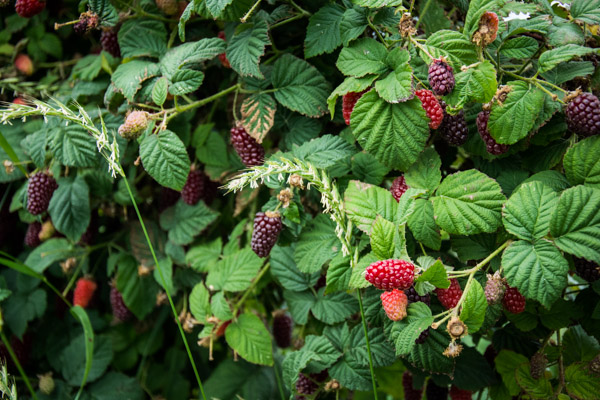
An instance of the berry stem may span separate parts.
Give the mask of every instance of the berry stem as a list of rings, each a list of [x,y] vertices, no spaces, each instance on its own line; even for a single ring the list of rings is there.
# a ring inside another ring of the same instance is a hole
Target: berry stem
[[[368,330],[364,313],[363,303],[362,300],[361,289],[357,289],[357,292],[361,317],[365,338],[367,350],[369,361],[369,365],[372,383],[373,389],[373,395],[375,400],[378,400],[377,390],[376,386],[375,375],[373,364],[372,355],[370,347],[370,343],[368,335]]]
[[[165,110],[170,114],[167,118],[167,122],[179,114],[202,106],[220,98],[240,88],[240,84],[236,84],[213,95],[178,108],[177,107]]]
[[[262,0],[257,0],[247,13],[239,20],[243,23],[244,23],[248,20],[255,10],[260,4]]]
[[[367,17],[367,21],[370,28],[375,32],[379,39],[386,48],[386,49],[389,48],[388,44],[382,36],[378,29],[373,25],[372,21],[368,18]]]
[[[34,400],[37,400],[38,398],[31,384],[20,363],[10,344],[2,330],[0,330],[0,337],[5,346],[9,353],[11,358],[16,366],[31,395]]]
[[[257,276],[252,282],[250,286],[244,293],[240,299],[236,304],[233,309],[232,313],[235,319],[238,311],[240,307],[241,307],[248,296],[256,286],[257,284],[268,270],[271,264],[267,262],[264,265],[262,269]]]
[[[425,54],[432,60],[436,59],[434,58],[424,46],[417,42],[413,37],[409,35],[408,37],[411,43]]]

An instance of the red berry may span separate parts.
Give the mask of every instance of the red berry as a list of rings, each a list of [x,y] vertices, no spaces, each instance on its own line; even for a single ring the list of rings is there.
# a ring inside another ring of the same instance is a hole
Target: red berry
[[[132,317],[132,314],[124,302],[122,295],[115,287],[112,287],[110,293],[110,301],[113,313],[116,319],[122,321],[126,321]]]
[[[420,90],[416,90],[415,95],[421,100],[423,108],[426,112],[428,118],[430,119],[429,126],[432,129],[437,129],[442,122],[444,116],[443,114],[443,110],[439,102],[431,91],[424,89]]]
[[[413,377],[411,373],[405,370],[402,377],[402,381],[404,392],[404,400],[420,400],[422,396],[422,389],[413,389]]]
[[[120,47],[118,41],[118,32],[114,30],[103,30],[100,37],[100,41],[102,46],[102,49],[110,54],[114,57],[121,57]]]
[[[242,126],[238,126],[231,129],[231,143],[242,161],[247,167],[262,165],[264,161],[265,152],[263,147],[254,138],[250,136]]]
[[[413,286],[403,291],[404,292],[408,299],[408,304],[410,304],[416,302],[422,302],[426,304],[428,307],[430,304],[430,294],[426,294],[422,296],[419,295],[416,290],[414,286]]]
[[[382,305],[389,319],[393,321],[397,321],[401,320],[407,316],[407,312],[406,309],[408,304],[408,300],[406,296],[403,291],[396,289],[391,290],[393,291],[387,291],[383,292],[380,296],[382,303]]]
[[[232,322],[232,320],[228,320],[219,325],[219,326],[215,334],[217,336],[215,337],[220,337],[225,333],[226,329]]]
[[[390,189],[391,192],[394,198],[399,202],[400,199],[403,194],[407,191],[409,187],[406,183],[404,176],[402,174],[402,176],[395,178]]]
[[[266,211],[266,213],[260,212],[256,214],[254,221],[254,227],[252,235],[251,244],[252,249],[258,256],[263,258],[269,255],[271,250],[277,241],[278,236],[282,229],[282,223],[279,213]]]
[[[585,137],[600,134],[600,100],[591,93],[585,93],[581,94],[568,103],[566,109],[567,125],[570,131]]]
[[[26,101],[21,97],[18,97],[13,100],[14,105],[15,104],[22,105],[27,105]]]
[[[366,268],[365,279],[377,288],[379,289],[386,290],[398,289],[402,290],[410,288],[412,286],[414,279],[414,264],[407,261],[394,259],[387,259],[389,260],[377,261]]]
[[[465,390],[460,389],[457,387],[453,385],[454,386],[451,386],[450,392],[449,392],[451,400],[471,400],[472,398],[472,392]]]
[[[342,106],[343,116],[346,124],[350,126],[350,117],[356,103],[368,89],[361,92],[350,92],[343,95],[342,102]]]
[[[97,287],[97,284],[93,281],[89,279],[85,278],[80,278],[77,282],[76,287],[74,291],[73,302],[74,305],[78,305],[84,308],[88,306],[92,298]]]
[[[298,378],[296,382],[296,391],[300,394],[312,395],[317,389],[318,388],[317,384],[313,382],[310,378],[305,375],[301,373]]]
[[[276,343],[278,347],[282,348],[286,348],[291,345],[293,321],[288,315],[284,314],[280,314],[275,316],[273,320],[273,335]]]
[[[181,192],[181,196],[184,202],[190,205],[194,205],[198,203],[199,200],[203,198],[204,194],[205,181],[206,177],[202,171],[196,170],[192,170],[189,174],[186,182]]]
[[[440,136],[449,144],[453,146],[461,146],[466,143],[468,136],[468,128],[463,110],[460,110],[458,114],[452,115],[445,112],[446,104],[442,101],[440,103],[444,111],[444,118],[438,130],[440,132]]]
[[[490,111],[481,111],[478,115],[476,121],[477,128],[480,135],[482,139],[486,145],[486,149],[488,153],[495,155],[500,155],[507,152],[509,149],[509,145],[497,143],[490,133],[487,127],[490,114]]]
[[[38,246],[41,242],[39,235],[41,231],[42,227],[41,223],[36,221],[28,225],[25,237],[24,242],[28,247],[34,248]]]
[[[38,172],[29,179],[28,188],[28,203],[27,208],[30,213],[34,215],[39,215],[47,210],[52,196],[54,192],[58,187],[58,186],[54,178],[47,174],[42,172]]]
[[[18,15],[25,18],[29,18],[33,16],[38,14],[43,11],[46,5],[46,1],[30,0],[17,0],[15,5],[15,9]]]
[[[433,61],[429,68],[428,79],[433,92],[437,95],[444,95],[452,92],[455,85],[455,80],[452,67],[446,63],[443,59],[433,60]]]
[[[445,289],[438,288],[435,290],[438,296],[440,302],[444,308],[449,309],[454,308],[457,304],[461,297],[463,292],[457,279],[453,278],[454,279],[450,279],[451,284],[450,284],[449,288]]]
[[[31,59],[28,55],[24,54],[19,54],[15,59],[15,60],[14,64],[16,69],[22,74],[28,76],[32,75],[34,71],[34,68],[33,63]]]
[[[524,296],[519,292],[517,288],[507,286],[502,302],[503,305],[506,310],[514,314],[519,314],[525,310],[526,300]]]
[[[430,379],[426,388],[426,396],[427,400],[447,400],[448,394],[448,387],[441,387],[437,385]]]
[[[594,282],[600,279],[600,265],[594,262],[581,258],[574,258],[574,263],[576,270],[577,275],[589,282]]]
[[[218,57],[223,67],[227,68],[231,68],[230,62],[229,62],[227,58],[226,53],[222,53],[218,55]],[[218,37],[223,40],[225,41],[226,40],[225,33],[224,31],[221,31],[218,33]]]

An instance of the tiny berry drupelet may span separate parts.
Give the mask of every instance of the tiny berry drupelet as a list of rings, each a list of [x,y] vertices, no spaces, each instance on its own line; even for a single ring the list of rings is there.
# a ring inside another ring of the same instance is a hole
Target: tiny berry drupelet
[[[205,174],[199,170],[192,170],[189,174],[186,182],[181,192],[181,196],[183,200],[186,204],[193,205],[197,204],[204,196],[204,193],[206,178]]]
[[[568,103],[566,110],[566,119],[569,130],[584,137],[600,134],[600,100],[591,93],[586,93],[581,94]]]
[[[110,54],[114,57],[121,57],[121,53],[120,48],[118,41],[118,32],[115,30],[103,30],[101,34],[100,39],[102,49]]]
[[[451,386],[450,392],[449,392],[451,400],[471,400],[472,398],[472,392],[470,391],[464,390],[457,387],[453,385],[454,386]]]
[[[401,320],[407,316],[407,308],[408,302],[407,297],[402,290],[394,289],[393,290],[384,292],[379,296],[382,302],[382,306],[388,318],[393,321],[397,321]]]
[[[414,279],[414,266],[412,263],[402,260],[392,259],[391,259],[374,262],[366,269],[365,275],[365,279],[374,286],[379,289],[386,290],[400,289],[401,290],[407,289],[412,286]]]
[[[252,249],[258,256],[262,258],[266,257],[270,254],[271,250],[275,244],[282,229],[282,222],[279,213],[266,211],[266,213],[261,212],[257,213],[254,222],[254,227],[252,235],[251,244]]]
[[[526,304],[526,300],[524,296],[519,292],[517,288],[507,286],[502,302],[503,305],[506,310],[514,314],[518,314],[524,311]]]
[[[582,258],[574,258],[574,263],[576,270],[577,275],[587,281],[591,283],[596,281],[600,279],[600,265],[592,261],[587,260]]]
[[[509,145],[504,144],[500,144],[495,141],[489,132],[487,127],[490,114],[490,111],[481,111],[478,115],[476,121],[477,128],[480,135],[486,146],[487,152],[493,155],[500,155],[505,153],[510,149]]]
[[[275,316],[273,320],[273,334],[276,343],[278,347],[282,348],[286,348],[291,345],[293,321],[292,321],[291,317],[285,314],[281,314]]]
[[[451,284],[448,289],[443,289],[439,288],[435,290],[436,293],[440,302],[444,308],[449,309],[454,308],[457,304],[461,297],[463,292],[457,279],[450,279]]]
[[[59,187],[53,177],[43,172],[38,172],[29,179],[27,193],[28,191],[28,203],[27,208],[30,213],[34,215],[38,215],[41,214],[47,210],[54,191]]]
[[[464,110],[460,110],[457,115],[451,115],[446,112],[446,105],[442,100],[441,105],[444,111],[444,118],[438,130],[442,139],[452,146],[461,146],[465,144],[468,138],[468,128],[464,114]]]
[[[455,85],[455,80],[452,67],[446,63],[443,59],[437,59],[432,62],[429,68],[428,75],[429,82],[433,92],[437,95],[445,95],[451,93]]]
[[[426,304],[428,306],[430,305],[431,299],[430,294],[428,293],[422,296],[419,295],[416,290],[414,286],[413,286],[403,291],[406,295],[408,300],[408,304],[410,304],[416,302],[422,302]]]
[[[429,126],[432,129],[437,129],[442,122],[444,115],[443,110],[439,102],[435,96],[430,90],[423,89],[415,91],[415,95],[420,99],[423,107],[426,112],[427,117],[430,119]]]
[[[40,222],[35,221],[29,225],[25,237],[24,242],[28,247],[34,248],[38,246],[41,242],[39,235],[41,231],[42,227]]]
[[[262,165],[264,161],[265,152],[263,147],[254,138],[250,136],[242,126],[236,126],[231,129],[231,143],[239,156],[243,164],[248,167]]]
[[[407,191],[409,187],[406,183],[404,176],[402,174],[402,176],[395,178],[390,189],[391,193],[398,203],[399,202],[401,197]]]
[[[84,308],[88,306],[97,288],[97,285],[94,281],[87,278],[80,278],[77,282],[76,286],[74,290],[73,301],[73,305],[78,305]]]
[[[318,388],[317,384],[304,374],[300,373],[297,380],[296,385],[296,390],[299,394],[312,395]]]
[[[110,293],[110,301],[114,317],[118,320],[123,321],[123,322],[128,320],[132,317],[132,313],[125,304],[121,293],[114,287],[112,287]]]
[[[17,0],[15,4],[15,9],[18,15],[25,18],[29,18],[33,16],[38,14],[43,11],[46,5],[46,1],[30,0]]]
[[[405,371],[402,376],[402,383],[404,391],[404,400],[420,400],[422,396],[422,389],[413,389],[413,377],[411,373],[407,371]]]
[[[342,100],[342,107],[343,117],[346,125],[350,125],[350,118],[355,105],[362,96],[368,89],[361,92],[350,92],[343,95]]]
[[[87,19],[83,18],[85,19],[81,19],[73,25],[73,29],[75,33],[81,36],[82,36],[87,33],[88,27],[88,23]]]

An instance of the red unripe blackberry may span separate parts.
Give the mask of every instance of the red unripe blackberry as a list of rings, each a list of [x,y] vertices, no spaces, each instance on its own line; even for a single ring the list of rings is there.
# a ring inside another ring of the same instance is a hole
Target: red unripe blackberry
[[[396,289],[391,290],[383,292],[380,296],[382,302],[382,306],[388,318],[393,321],[398,321],[404,319],[407,315],[407,309],[408,301],[406,296],[403,291]]]
[[[421,332],[421,333],[417,339],[415,339],[415,344],[421,344],[425,343],[425,342],[428,337],[430,333],[429,326],[428,328]]]
[[[451,400],[471,400],[472,398],[472,392],[465,390],[460,389],[456,386],[452,385],[449,393],[450,395]]]
[[[101,34],[100,39],[101,45],[103,50],[106,51],[114,57],[121,57],[120,47],[118,41],[118,35],[117,31],[113,30],[103,30]]]
[[[121,321],[126,321],[132,317],[132,314],[125,304],[121,293],[114,287],[112,287],[110,293],[110,301],[113,313],[116,318]]]
[[[93,281],[87,278],[80,278],[77,282],[74,292],[73,299],[73,305],[78,305],[84,308],[88,306],[97,288],[97,284]]]
[[[198,203],[199,200],[203,198],[204,194],[205,180],[206,179],[205,175],[202,171],[198,170],[192,170],[189,174],[186,182],[181,192],[181,196],[184,202],[190,205],[194,205]]]
[[[400,199],[403,194],[407,191],[409,187],[406,183],[404,176],[402,174],[402,176],[395,178],[390,189],[391,192],[394,198],[399,202]]]
[[[461,297],[463,292],[457,279],[453,278],[454,279],[450,279],[451,285],[446,289],[439,288],[435,289],[437,295],[440,302],[444,308],[449,309],[454,308],[457,304]]]
[[[158,206],[159,212],[161,212],[174,205],[175,205],[181,196],[181,193],[169,188],[162,187]]]
[[[39,235],[41,231],[42,227],[41,223],[36,221],[28,225],[25,237],[24,242],[28,247],[34,248],[38,246],[41,242]]]
[[[452,67],[446,63],[442,58],[438,60],[434,60],[429,67],[428,76],[429,81],[432,91],[437,95],[444,95],[452,92],[455,85],[455,80]]]
[[[238,126],[231,129],[231,142],[234,148],[244,165],[248,167],[262,165],[264,161],[265,152],[263,147],[254,138],[250,136],[242,126]]]
[[[594,262],[581,258],[574,258],[574,263],[576,270],[577,275],[589,282],[594,282],[600,279],[600,265]]]
[[[34,71],[34,68],[33,63],[31,59],[28,55],[24,54],[19,54],[15,59],[15,60],[14,64],[16,69],[22,74],[28,76],[32,75]]]
[[[410,304],[416,302],[422,302],[429,306],[431,301],[430,294],[428,293],[422,296],[419,295],[416,290],[414,286],[411,286],[410,288],[403,290],[406,295],[408,299],[408,304]]]
[[[38,14],[43,11],[46,5],[46,1],[30,0],[17,0],[15,5],[15,9],[18,15],[25,18],[29,18],[33,16]]]
[[[263,258],[268,256],[271,250],[276,243],[283,226],[281,220],[279,213],[267,211],[266,213],[260,212],[256,214],[254,221],[254,227],[252,235],[251,244],[252,249],[258,256]]]
[[[222,53],[218,55],[218,57],[223,67],[227,68],[231,68],[230,62],[229,62],[227,58],[226,53]],[[223,40],[225,41],[226,40],[225,33],[224,31],[221,31],[218,33],[218,37]]]
[[[404,400],[420,400],[422,396],[422,389],[413,389],[413,377],[411,373],[405,370],[402,377],[402,383],[404,391]]]
[[[502,302],[503,305],[506,310],[514,314],[518,314],[524,311],[526,304],[526,300],[524,296],[519,292],[517,288],[507,286]]]
[[[389,290],[398,289],[402,290],[410,288],[412,286],[414,279],[414,264],[407,261],[395,259],[387,259],[389,260],[378,261],[370,265],[365,272],[365,279],[377,288],[384,290]]]
[[[426,112],[428,118],[430,119],[429,126],[432,129],[437,129],[442,122],[444,116],[442,107],[437,99],[434,94],[430,91],[425,89],[415,91],[415,95],[422,101],[422,106]]]
[[[342,107],[343,117],[347,125],[350,125],[350,118],[354,107],[357,102],[368,89],[361,92],[350,92],[343,95],[342,100]]]
[[[274,317],[273,322],[273,335],[276,343],[278,347],[282,348],[286,348],[291,345],[293,321],[288,315],[284,314],[279,314]]]
[[[448,387],[441,387],[437,385],[430,379],[425,389],[427,400],[447,400],[448,394]]]
[[[468,129],[463,110],[460,110],[458,114],[454,115],[447,114],[445,110],[446,105],[442,100],[441,105],[444,110],[444,118],[438,130],[442,138],[449,144],[453,146],[461,146],[466,143],[468,136]]]
[[[497,143],[491,135],[487,127],[490,113],[490,111],[481,111],[478,115],[476,121],[477,128],[480,135],[486,146],[487,152],[494,155],[500,155],[507,152],[509,149],[509,145]]]
[[[586,92],[581,94],[568,103],[566,110],[566,119],[568,128],[573,132],[585,137],[600,134],[600,100],[591,93]]]
[[[43,172],[39,172],[30,177],[27,190],[28,194],[28,201],[27,208],[30,213],[34,215],[39,215],[47,210],[52,196],[54,192],[58,187],[57,183],[53,177]]]

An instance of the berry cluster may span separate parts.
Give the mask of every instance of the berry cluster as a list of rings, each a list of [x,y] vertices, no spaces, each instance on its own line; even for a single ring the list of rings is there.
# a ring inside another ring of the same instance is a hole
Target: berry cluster
[[[455,80],[452,67],[446,63],[444,59],[438,59],[433,61],[429,67],[428,76],[429,82],[433,92],[437,95],[445,95],[451,93],[455,85]]]
[[[395,178],[390,189],[391,193],[398,203],[403,194],[407,191],[409,187],[406,183],[404,176],[402,174],[402,176]]]
[[[435,96],[430,90],[423,89],[415,91],[415,95],[421,100],[423,108],[426,112],[427,117],[430,119],[429,126],[432,129],[437,129],[442,122],[444,115],[443,110],[439,102]]]
[[[343,95],[342,100],[342,107],[343,117],[346,125],[350,125],[350,121],[351,115],[355,105],[362,96],[368,89],[361,92],[350,92]]]
[[[568,129],[573,132],[585,137],[600,134],[600,100],[591,93],[582,93],[571,101],[566,108],[566,117]]]
[[[207,179],[206,175],[202,171],[198,170],[192,170],[189,174],[186,182],[181,192],[181,196],[184,202],[190,205],[195,205],[204,197],[205,193],[205,183]]]
[[[54,191],[59,187],[53,177],[43,172],[39,172],[32,176],[29,180],[27,191],[28,195],[28,201],[27,208],[30,213],[34,215],[37,215],[41,214],[47,210]]]
[[[84,308],[87,308],[97,288],[97,284],[93,280],[86,278],[80,278],[77,282],[74,290],[73,301],[73,305],[77,306],[78,305]]]
[[[446,289],[438,288],[435,290],[437,294],[439,300],[443,307],[449,310],[455,307],[458,303],[461,297],[463,292],[457,279],[450,279],[451,285]]]
[[[268,256],[271,250],[277,241],[279,234],[283,227],[280,215],[276,212],[271,212],[267,211],[266,213],[260,212],[256,214],[254,221],[254,227],[251,242],[251,248],[258,256],[263,258]]]
[[[118,133],[124,138],[130,140],[136,139],[141,135],[148,125],[148,113],[144,111],[131,111],[126,118],[124,123],[118,127]]]
[[[402,290],[410,288],[412,286],[414,279],[414,264],[407,261],[394,259],[388,259],[390,260],[377,261],[366,268],[365,279],[377,288],[383,290],[389,290],[398,289]]]
[[[440,103],[444,111],[444,116],[441,124],[438,130],[442,138],[449,144],[453,146],[461,146],[466,143],[468,136],[468,128],[463,110],[461,110],[455,115],[451,115],[446,112],[446,105],[442,100]]]
[[[29,18],[33,16],[38,14],[43,11],[46,5],[46,1],[32,0],[17,0],[15,5],[15,9],[18,15],[25,18]]]
[[[408,300],[406,296],[403,291],[396,289],[391,290],[393,291],[387,291],[383,292],[380,296],[384,310],[389,319],[393,321],[399,321],[407,316],[407,310]]]
[[[118,41],[118,33],[116,30],[108,29],[102,31],[100,38],[102,49],[110,54],[114,57],[121,57],[121,53],[120,48]]]
[[[495,274],[496,275],[488,275],[488,279],[484,290],[487,302],[491,305],[498,304],[502,300],[506,288],[505,281],[500,276]]]
[[[264,161],[265,152],[263,147],[254,138],[250,136],[242,126],[236,126],[231,129],[231,143],[245,166],[249,167],[262,165]]]
[[[574,263],[576,270],[577,275],[587,281],[591,283],[596,281],[600,279],[600,265],[594,262],[581,258],[574,258]]]
[[[509,149],[509,145],[497,143],[491,135],[487,127],[490,114],[490,111],[483,111],[478,114],[476,121],[477,128],[480,135],[482,139],[486,145],[487,152],[493,155],[500,155],[506,153]]]
[[[291,317],[285,314],[277,314],[273,320],[273,334],[276,343],[278,347],[282,348],[286,348],[291,345],[293,321],[292,321]]]
[[[41,242],[39,235],[42,229],[42,224],[36,221],[28,225],[25,237],[24,242],[28,247],[34,248],[38,246]]]
[[[514,314],[519,314],[525,310],[526,302],[525,297],[515,288],[507,285],[507,287],[502,300],[502,304],[506,310]]]
[[[414,286],[413,286],[403,291],[406,295],[408,300],[408,304],[410,304],[416,302],[422,302],[429,306],[431,301],[431,298],[429,293],[428,293],[424,295],[423,296],[419,295]]]
[[[114,317],[118,320],[122,321],[126,321],[130,319],[133,315],[126,305],[123,299],[122,294],[118,291],[116,287],[112,287],[110,293],[110,301]]]

